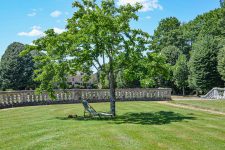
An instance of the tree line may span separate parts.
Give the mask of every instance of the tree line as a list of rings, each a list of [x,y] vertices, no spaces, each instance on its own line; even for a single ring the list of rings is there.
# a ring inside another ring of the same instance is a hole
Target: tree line
[[[221,8],[216,9],[198,16],[193,20],[189,22],[185,23],[181,23],[177,18],[173,17],[166,18],[161,20],[159,24],[152,37],[151,45],[151,49],[152,49],[164,55],[168,64],[169,64],[171,68],[169,81],[163,77],[159,79],[159,86],[168,86],[173,88],[176,93],[184,93],[185,89],[190,93],[194,93],[194,92],[203,94],[210,90],[211,88],[216,87],[224,87],[225,75],[225,30],[225,8],[224,3],[225,2],[221,1]]]
[[[59,35],[50,30],[46,31],[46,36],[34,41],[36,46],[26,46],[20,43],[15,42],[8,47],[1,59],[0,66],[0,87],[2,90],[7,89],[21,90],[26,89],[34,89],[38,86],[40,90],[50,90],[56,88],[67,88],[67,81],[66,76],[70,74],[75,74],[76,71],[83,71],[87,76],[87,81],[89,75],[93,73],[90,67],[97,69],[99,87],[104,88],[110,88],[110,78],[114,78],[111,84],[114,88],[160,87],[172,87],[175,94],[182,94],[205,93],[213,87],[220,87],[224,86],[225,76],[225,50],[224,45],[225,29],[225,13],[224,2],[221,0],[221,8],[216,9],[198,16],[193,20],[186,23],[182,23],[175,17],[169,17],[161,20],[153,35],[151,36],[141,30],[131,29],[129,25],[130,20],[139,18],[136,13],[141,7],[140,5],[132,6],[124,6],[119,9],[114,6],[114,1],[102,2],[101,7],[98,8],[95,2],[82,1],[84,3],[74,2],[72,6],[80,8],[68,22],[67,27],[68,31]],[[24,57],[18,56],[25,48],[28,51]],[[106,13],[100,13],[100,8]],[[67,60],[68,57],[77,59],[71,59]],[[82,21],[76,23],[77,19]],[[88,5],[89,9],[85,9]]]
[[[164,60],[166,63],[167,70],[155,71],[152,74],[145,70],[145,66],[154,70],[161,67],[162,61],[160,65],[156,67],[152,65],[157,63],[154,61],[144,61],[140,58],[131,61],[135,61],[135,63],[127,62],[128,65],[118,66],[117,73],[117,87],[123,88],[138,87],[168,87],[173,88],[173,94],[204,94],[214,87],[224,87],[225,75],[225,9],[224,2],[221,0],[221,8],[216,9],[198,16],[192,21],[185,23],[180,22],[176,17],[169,17],[161,20],[157,28],[151,37],[150,44],[150,50],[155,53],[156,57],[162,55]],[[149,78],[143,78],[146,74]],[[157,72],[159,74],[152,75]],[[106,83],[103,79],[102,83]],[[150,63],[149,66],[145,64]]]

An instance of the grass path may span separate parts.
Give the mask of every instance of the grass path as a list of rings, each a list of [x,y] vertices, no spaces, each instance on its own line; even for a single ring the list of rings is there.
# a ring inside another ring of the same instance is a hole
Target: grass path
[[[200,108],[212,110],[221,112],[225,113],[225,100],[174,100],[176,101],[171,101],[171,103],[178,104],[186,105],[195,107]]]
[[[223,112],[213,110],[206,108],[201,108],[197,106],[190,105],[184,104],[180,104],[163,101],[162,101],[158,102],[158,103],[167,105],[175,107],[189,109],[193,110],[202,111],[214,114],[223,115],[225,115],[225,113]]]

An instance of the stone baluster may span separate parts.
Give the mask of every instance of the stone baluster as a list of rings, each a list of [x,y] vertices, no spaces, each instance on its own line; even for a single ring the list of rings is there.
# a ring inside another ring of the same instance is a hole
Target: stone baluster
[[[171,89],[116,89],[116,98],[119,100],[166,100],[171,99]],[[47,104],[50,99],[47,93],[43,93],[39,95],[35,95],[34,91],[8,91],[6,92],[0,92],[0,108],[2,104],[3,105],[9,105],[9,106],[13,105],[22,104],[23,105],[31,103],[35,104],[36,103],[40,103]],[[75,89],[71,90],[66,90],[64,91],[60,90],[56,90],[56,100],[59,101],[64,101],[64,103],[71,102],[71,101],[76,102],[78,102],[81,98],[85,99],[89,99],[96,102],[103,100],[105,100],[109,101],[110,94],[109,90],[104,90],[106,89],[100,90],[88,90]],[[224,96],[224,89],[217,89],[217,93],[214,95],[218,95],[219,98]],[[212,91],[213,92],[209,93],[209,96],[213,97],[215,92],[212,89]]]

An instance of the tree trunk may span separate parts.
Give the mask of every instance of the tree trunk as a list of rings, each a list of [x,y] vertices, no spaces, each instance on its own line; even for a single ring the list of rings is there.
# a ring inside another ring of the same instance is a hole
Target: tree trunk
[[[183,96],[185,96],[185,88],[183,86],[182,90],[183,92]]]
[[[110,94],[110,108],[111,112],[115,118],[116,114],[115,101],[116,101],[115,90],[115,80],[113,68],[113,62],[112,58],[109,58],[109,63],[110,67],[109,70],[110,68],[109,73],[109,78]]]

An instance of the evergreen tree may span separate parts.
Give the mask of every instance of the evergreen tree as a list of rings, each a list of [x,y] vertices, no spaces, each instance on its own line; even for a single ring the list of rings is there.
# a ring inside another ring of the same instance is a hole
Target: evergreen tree
[[[0,73],[1,87],[2,89],[6,89],[21,90],[32,88],[34,87],[34,83],[32,79],[33,71],[34,67],[34,63],[33,63],[31,54],[27,54],[25,57],[21,57],[19,56],[20,52],[24,50],[24,45],[20,43],[16,42],[13,43],[9,45],[1,59],[0,67],[1,71]]]
[[[164,48],[161,50],[162,55],[166,58],[167,63],[168,63],[173,66],[175,65],[177,60],[179,56],[182,52],[175,46],[168,46]]]
[[[225,46],[222,46],[224,47],[220,49],[218,56],[218,70],[220,74],[221,75],[223,80],[225,81]],[[223,32],[221,32],[222,38],[220,39],[224,39],[225,35],[225,2],[224,0],[220,0],[221,5],[222,9],[222,15],[219,26],[220,26],[221,31]]]
[[[217,69],[217,55],[220,48],[220,44],[219,44],[218,40],[217,40],[211,36],[205,36],[207,37],[203,37],[196,42],[193,46],[193,51],[192,51],[190,60],[189,65],[190,74],[189,77],[189,86],[195,89],[199,92],[204,92],[204,93],[211,89],[211,88],[216,87],[223,85],[223,81],[222,81]]]
[[[221,31],[221,34],[222,38],[225,38],[225,1],[223,0],[221,0],[221,18],[219,23],[219,27]]]
[[[218,70],[220,74],[221,75],[223,80],[225,81],[225,47],[223,47],[220,51],[218,55]]]
[[[171,45],[171,43],[173,44],[178,41],[174,39],[177,39],[177,32],[171,32],[179,28],[181,24],[179,20],[175,17],[170,17],[161,20],[158,27],[157,28],[154,32],[154,34],[152,38],[151,45],[151,49],[152,49],[159,52],[160,51],[165,47]]]

